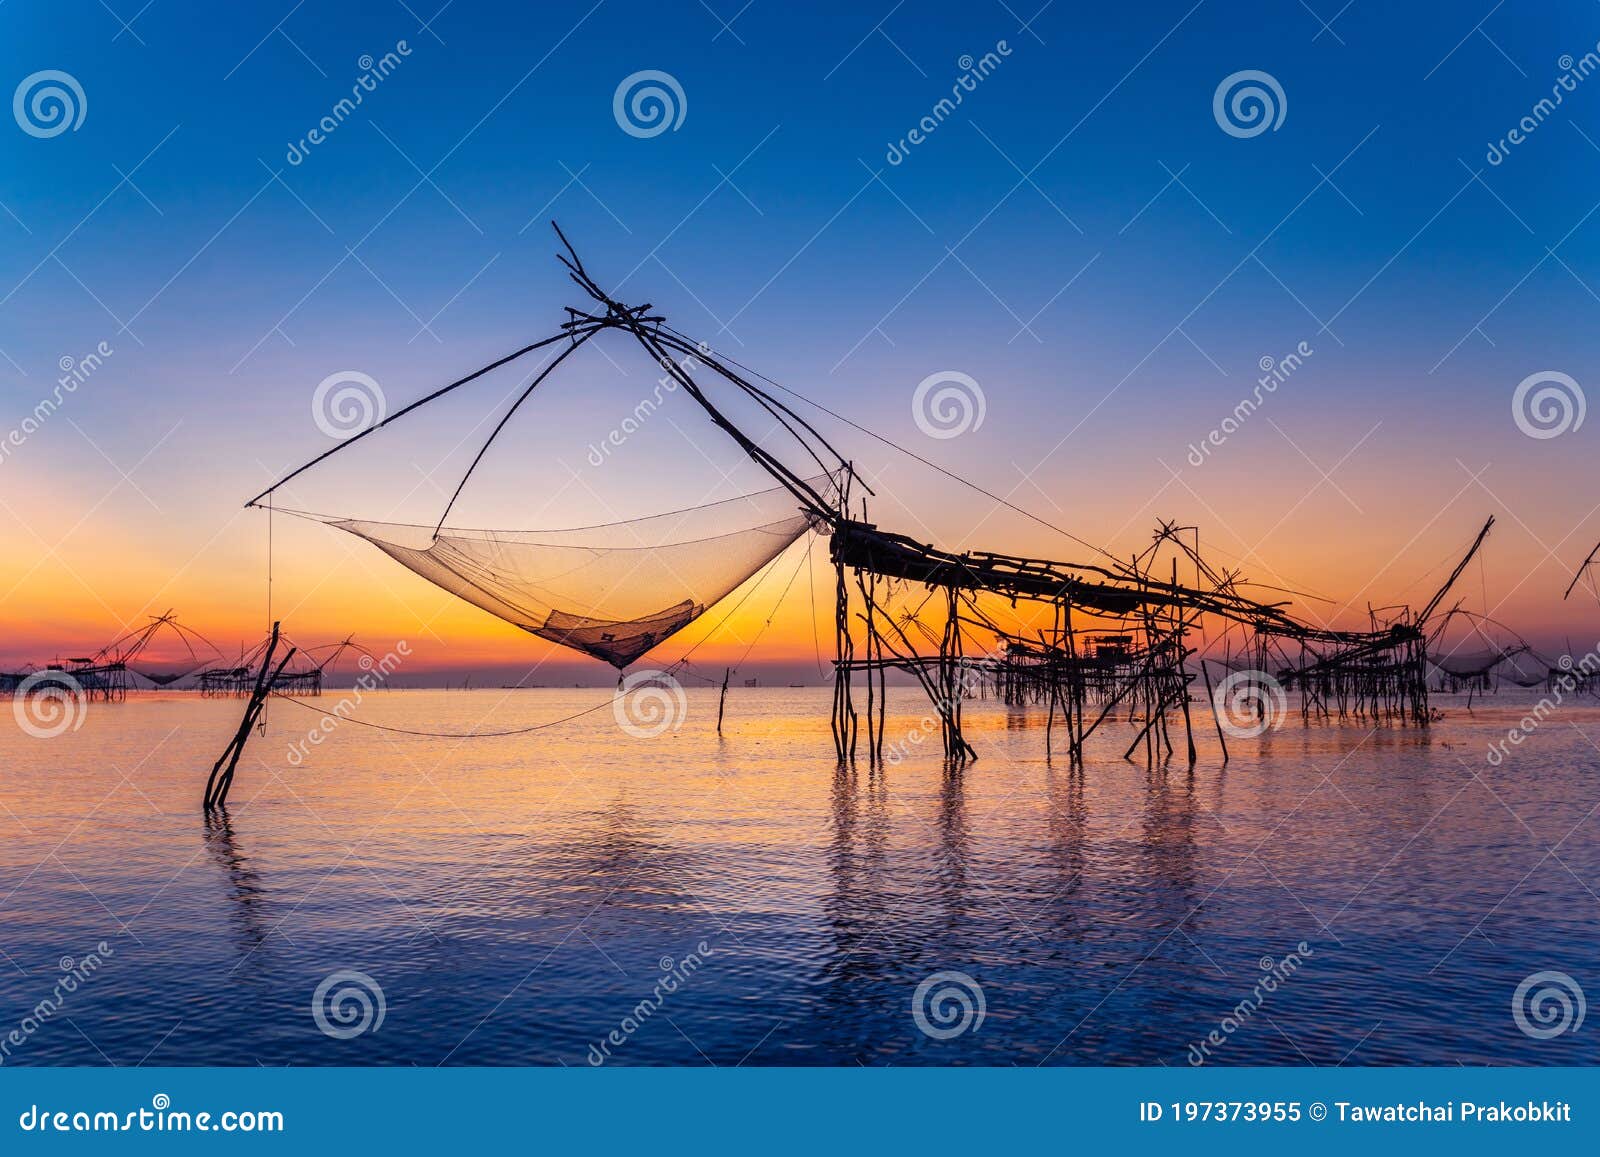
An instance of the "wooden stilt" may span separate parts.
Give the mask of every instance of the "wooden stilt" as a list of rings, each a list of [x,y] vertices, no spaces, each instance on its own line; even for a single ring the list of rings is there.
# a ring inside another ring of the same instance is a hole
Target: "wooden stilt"
[[[1229,757],[1224,730],[1217,710],[1212,683],[1206,661],[1202,658],[1201,663],[1207,694],[1221,747],[1224,767],[1228,763]]]
[[[238,729],[214,765],[209,776],[203,799],[204,810],[209,811],[224,807],[233,781],[237,763],[252,730],[260,716],[276,679],[296,652],[292,645],[274,670],[272,663],[280,638],[280,624],[275,622],[252,693],[247,703]]]

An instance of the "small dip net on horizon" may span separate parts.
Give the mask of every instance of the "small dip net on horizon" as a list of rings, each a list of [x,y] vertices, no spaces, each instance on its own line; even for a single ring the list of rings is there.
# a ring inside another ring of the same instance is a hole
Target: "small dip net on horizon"
[[[179,623],[176,614],[170,610],[162,616],[151,616],[148,624],[119,637],[94,656],[80,661],[89,665],[109,663],[121,664],[158,688],[168,687],[222,658],[220,650],[196,631]]]
[[[622,669],[683,628],[763,569],[816,524],[816,516],[800,509],[790,490],[780,487],[724,501],[637,519],[565,530],[533,531],[472,529],[310,516],[366,540],[431,583],[536,636],[579,651]],[[820,489],[831,484],[825,475],[814,481]]]

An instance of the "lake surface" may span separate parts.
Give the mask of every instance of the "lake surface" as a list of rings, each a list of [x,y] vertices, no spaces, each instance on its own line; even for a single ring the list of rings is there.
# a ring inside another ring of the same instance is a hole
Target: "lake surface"
[[[1105,729],[1081,772],[1044,757],[1043,711],[970,703],[968,733],[982,758],[959,773],[944,769],[933,738],[882,771],[835,769],[827,721],[829,689],[733,688],[719,741],[714,690],[689,690],[682,729],[640,739],[616,725],[606,689],[369,693],[356,718],[403,728],[464,731],[522,727],[600,706],[575,722],[520,737],[463,740],[408,737],[342,722],[296,764],[289,753],[321,716],[281,701],[245,752],[226,820],[205,821],[198,806],[205,775],[236,725],[242,703],[177,695],[89,705],[80,729],[42,740],[0,725],[0,1032],[5,1064],[893,1064],[1353,1064],[1600,1063],[1600,1017],[1544,1040],[1519,1028],[1512,997],[1527,977],[1557,971],[1600,998],[1600,706],[1561,706],[1497,767],[1485,758],[1537,694],[1434,698],[1446,717],[1430,731],[1290,723],[1256,740],[1235,740],[1224,770],[1214,736],[1202,735],[1197,768],[1124,763],[1126,725]],[[1537,1031],[1560,1019],[1565,980],[1532,983],[1521,1020]],[[892,690],[891,744],[917,731],[921,693]]]

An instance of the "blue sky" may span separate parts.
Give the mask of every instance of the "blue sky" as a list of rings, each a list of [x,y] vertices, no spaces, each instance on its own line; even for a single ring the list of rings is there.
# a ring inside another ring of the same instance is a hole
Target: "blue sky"
[[[1512,390],[1536,371],[1595,377],[1600,81],[1583,81],[1498,164],[1485,156],[1600,38],[1600,6],[1349,3],[951,4],[706,4],[262,3],[195,12],[167,2],[12,3],[0,7],[0,54],[8,86],[46,68],[71,74],[87,103],[80,127],[49,137],[8,130],[0,162],[0,394],[14,427],[50,388],[59,361],[110,343],[108,363],[1,465],[4,620],[68,619],[88,637],[175,602],[227,635],[246,633],[236,592],[260,586],[264,528],[237,507],[277,472],[328,447],[307,406],[318,381],[351,368],[378,380],[392,407],[553,328],[577,291],[560,276],[545,220],[558,217],[601,280],[662,308],[679,327],[1093,540],[1135,550],[1155,516],[1195,521],[1250,571],[1379,602],[1412,597],[1490,512],[1502,516],[1476,602],[1545,639],[1597,629],[1593,613],[1556,602],[1566,574],[1600,535],[1591,479],[1600,419],[1550,439],[1527,438],[1511,419]],[[482,496],[482,515],[572,524],[700,499],[738,459],[687,412],[612,474],[567,483],[652,374],[619,351],[524,415],[499,466],[545,497],[531,513],[514,488]],[[439,460],[517,384],[509,379],[389,437],[298,496],[341,513],[423,515],[455,481]],[[883,518],[952,545],[1063,550],[1063,543],[866,440],[848,446],[887,482]],[[305,615],[333,623],[371,574],[311,533],[290,539]],[[908,405],[918,381],[949,369],[982,383],[986,422],[957,440],[928,440]],[[622,131],[612,111],[618,83],[642,69],[670,73],[685,97],[679,127],[645,139]],[[1271,74],[1285,96],[1278,128],[1242,138],[1218,125],[1212,97],[1223,78],[1247,69]],[[1251,390],[1262,357],[1280,358],[1304,341],[1315,351],[1293,379],[1198,468],[1184,458]],[[285,158],[377,58],[406,42],[402,62],[297,165]],[[1005,43],[1002,61],[897,165],[885,158],[977,58]]]

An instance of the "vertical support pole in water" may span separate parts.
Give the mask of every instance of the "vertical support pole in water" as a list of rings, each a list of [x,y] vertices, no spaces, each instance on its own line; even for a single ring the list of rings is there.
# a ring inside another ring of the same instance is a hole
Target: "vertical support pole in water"
[[[208,811],[225,806],[237,764],[251,730],[258,720],[274,683],[296,651],[292,645],[274,670],[271,665],[280,639],[280,623],[274,622],[272,632],[262,660],[262,664],[239,726],[232,739],[216,762],[209,776],[203,800],[203,808]]]
[[[959,719],[959,692],[957,687],[955,662],[958,648],[953,631],[955,620],[955,587],[946,587],[946,624],[939,655],[939,692],[943,707],[946,737],[945,754],[959,761],[962,755]]]
[[[1051,759],[1054,720],[1059,696],[1060,676],[1059,656],[1065,654],[1062,627],[1062,601],[1058,598],[1052,605],[1052,629],[1044,660],[1046,665],[1048,694],[1045,739],[1046,759],[1047,765]],[[1070,737],[1070,713],[1067,717]]]
[[[850,632],[848,590],[844,564],[836,561],[836,647],[833,728],[838,758],[842,762],[854,758],[857,735],[857,718],[851,695],[851,681],[854,648]]]
[[[1083,751],[1085,715],[1087,704],[1087,689],[1085,681],[1085,670],[1082,660],[1087,659],[1087,646],[1080,655],[1070,601],[1064,601],[1062,609],[1065,649],[1068,665],[1068,697],[1070,705],[1069,725],[1070,758],[1081,767],[1083,760]]]
[[[946,588],[946,624],[940,647],[939,667],[940,677],[940,712],[944,723],[946,755],[962,766],[976,758],[976,753],[964,737],[962,726],[962,698],[965,686],[958,590],[953,584]]]
[[[866,716],[868,725],[869,755],[869,767],[875,767],[878,762],[875,686],[875,660],[880,649],[876,627],[876,605],[874,595],[877,577],[873,572],[856,570],[857,584],[863,596],[865,628]]]
[[[884,642],[874,619],[873,634],[873,649],[877,662],[876,675],[878,684],[877,695],[877,713],[875,721],[869,718],[869,728],[875,728],[875,740],[873,746],[876,760],[881,764],[883,760],[887,702],[886,674],[888,665],[884,658]],[[878,582],[874,575],[874,591]]]
[[[716,728],[716,732],[719,738],[722,734],[722,726],[725,703],[732,668],[725,668],[725,674],[721,686],[719,700],[719,707]]]
[[[1187,673],[1186,663],[1189,652],[1186,645],[1187,623],[1186,612],[1181,605],[1174,608],[1175,638],[1175,660],[1177,665],[1178,689],[1184,718],[1188,765],[1192,769],[1198,760],[1193,734],[1193,727],[1189,702],[1189,691],[1190,679]],[[1177,590],[1177,562],[1175,557],[1172,561],[1172,587]]]
[[[1208,697],[1212,712],[1223,757],[1223,765],[1226,766],[1229,758],[1224,732],[1216,703],[1210,675],[1206,660],[1202,659],[1201,664]]]

